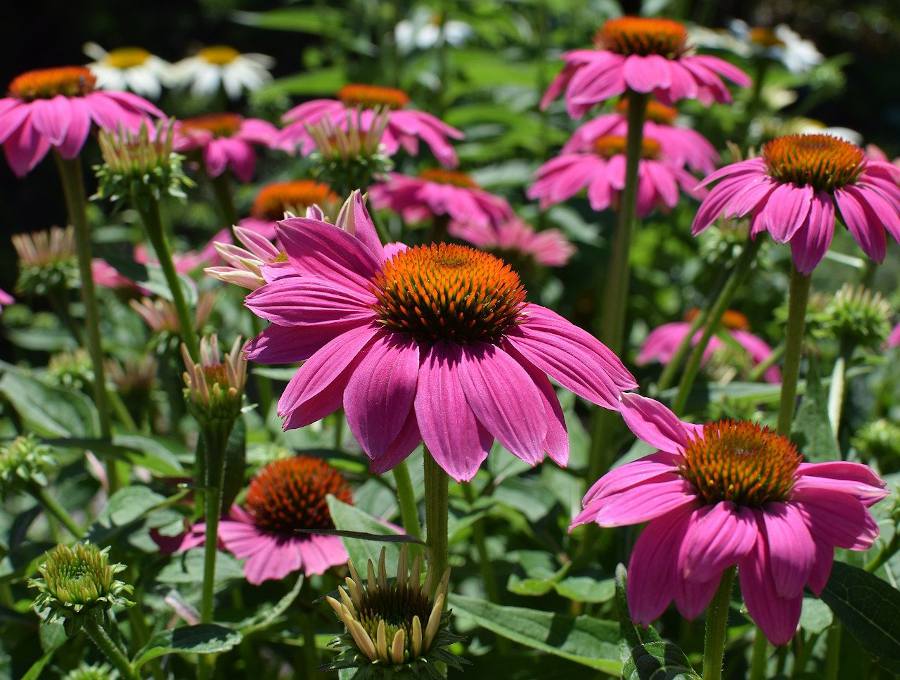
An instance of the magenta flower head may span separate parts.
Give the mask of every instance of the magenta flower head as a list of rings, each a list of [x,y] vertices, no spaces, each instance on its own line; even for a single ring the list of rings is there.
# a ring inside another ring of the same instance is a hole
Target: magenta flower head
[[[830,577],[834,549],[867,550],[878,536],[878,526],[867,509],[887,495],[884,482],[865,465],[849,462],[805,463],[791,440],[752,422],[720,421],[701,426],[684,423],[659,402],[632,394],[624,394],[621,411],[626,423],[638,437],[660,451],[612,470],[597,481],[583,499],[583,511],[573,520],[572,527],[593,521],[604,528],[647,523],[633,548],[628,573],[628,600],[632,618],[645,626],[660,616],[673,599],[681,615],[693,620],[709,605],[726,569],[737,566],[743,599],[751,616],[773,645],[789,642],[799,622],[804,586],[819,595]]]
[[[692,129],[676,126],[677,110],[653,100],[648,100],[643,133],[645,138],[655,140],[659,145],[661,154],[677,166],[686,166],[691,170],[707,174],[713,172],[719,160],[718,154],[710,142],[700,134]],[[599,116],[580,126],[563,147],[562,153],[592,152],[597,140],[607,136],[627,137],[627,114],[628,100],[624,98],[617,103],[615,112]]]
[[[585,189],[591,208],[599,212],[618,205],[619,198],[625,186],[626,157],[625,152],[626,137],[609,134],[595,139],[590,148],[580,152],[563,152],[537,169],[535,181],[526,193],[529,199],[540,199],[541,208],[565,201]],[[637,214],[646,218],[655,208],[672,209],[678,203],[680,190],[695,198],[702,198],[706,191],[697,187],[697,179],[684,169],[664,156],[659,141],[645,137],[642,141],[642,148],[638,171]]]
[[[344,211],[343,229],[317,219],[293,218],[277,223],[278,236],[290,265],[246,298],[245,305],[272,324],[249,345],[248,359],[263,363],[305,362],[288,384],[277,405],[286,429],[303,427],[343,407],[350,427],[378,473],[392,468],[424,441],[436,462],[455,480],[471,480],[487,456],[495,438],[516,456],[535,466],[546,454],[563,466],[568,460],[568,437],[560,405],[546,374],[592,403],[617,410],[621,393],[637,385],[620,360],[603,344],[549,309],[528,302],[518,275],[498,257],[465,246],[447,243],[406,247],[399,244],[382,245],[358,192],[353,193]]]
[[[40,162],[52,147],[65,159],[75,158],[81,151],[93,124],[108,130],[126,129],[135,131],[150,117],[163,117],[162,112],[151,103],[133,93],[95,90],[96,78],[86,67],[70,66],[29,71],[18,76],[9,84],[9,96],[0,99],[0,139],[8,162],[16,176],[23,177]]]
[[[652,330],[645,340],[636,359],[637,365],[644,365],[656,361],[667,365],[671,360],[689,331],[698,311],[694,309],[688,312],[684,321],[666,323]],[[749,331],[749,323],[745,315],[733,310],[727,310],[723,315],[721,321],[724,330],[745,352],[754,366],[758,365],[768,360],[772,354],[772,349],[765,341]],[[703,355],[703,361],[708,362],[716,353],[726,349],[726,343],[718,337],[712,336]],[[781,382],[781,373],[777,366],[770,366],[763,375],[767,382],[777,383]],[[691,342],[695,345],[700,339],[703,330],[697,330]]]
[[[595,37],[595,49],[575,50],[563,54],[565,66],[549,87],[541,101],[541,107],[545,108],[564,91],[569,115],[573,118],[581,117],[594,105],[630,90],[641,93],[652,93],[665,104],[687,98],[707,103],[732,101],[722,77],[740,86],[749,86],[750,80],[745,73],[733,65],[716,57],[693,54],[687,42],[687,31],[683,24],[669,19],[636,17],[621,17],[606,21]]]
[[[480,226],[496,226],[512,218],[514,213],[506,200],[483,190],[469,175],[461,172],[427,168],[415,177],[395,173],[390,175],[387,181],[372,186],[369,193],[373,206],[378,209],[388,208],[399,214],[407,222],[416,222],[428,219],[445,219],[451,222],[468,223]]]
[[[353,120],[361,131],[367,131],[377,119],[380,112],[387,111],[387,122],[381,141],[385,153],[392,156],[402,149],[413,156],[418,154],[420,141],[426,144],[440,164],[446,167],[455,167],[459,161],[450,141],[463,139],[463,133],[428,113],[408,108],[409,97],[404,91],[393,88],[361,84],[347,84],[339,90],[336,99],[318,99],[309,101],[292,108],[282,117],[286,124],[279,135],[279,145],[292,150],[299,145],[302,155],[308,155],[317,147],[306,126],[314,125],[324,119],[330,119],[332,124],[346,131]]]
[[[174,147],[177,152],[201,151],[206,172],[211,177],[218,177],[229,169],[241,182],[249,182],[252,178],[257,160],[253,146],[274,147],[278,131],[274,125],[261,119],[244,118],[237,114],[229,113],[217,113],[186,119],[176,123]]]
[[[494,227],[489,225],[472,223],[451,223],[449,230],[450,235],[468,242],[478,247],[514,260],[532,261],[537,264],[549,267],[563,267],[575,252],[575,248],[563,233],[557,229],[549,229],[538,232],[523,220],[515,217]]]
[[[765,144],[761,156],[725,166],[707,177],[701,185],[719,182],[704,200],[695,217],[692,228],[695,235],[701,233],[719,216],[738,218],[750,216],[752,236],[766,231],[777,243],[790,243],[795,267],[803,274],[810,274],[825,255],[832,241],[837,213],[865,254],[877,262],[883,261],[886,251],[886,230],[895,240],[900,241],[900,169],[886,162],[868,159],[862,149],[844,140],[823,134],[781,136]]]

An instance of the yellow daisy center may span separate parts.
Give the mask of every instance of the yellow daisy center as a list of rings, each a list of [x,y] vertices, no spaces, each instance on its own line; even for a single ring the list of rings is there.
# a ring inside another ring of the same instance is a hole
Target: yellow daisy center
[[[818,190],[828,191],[853,183],[864,169],[865,155],[862,149],[844,140],[825,134],[797,134],[777,138],[763,145],[762,153],[769,175],[781,182],[789,182],[799,185],[809,185]]]

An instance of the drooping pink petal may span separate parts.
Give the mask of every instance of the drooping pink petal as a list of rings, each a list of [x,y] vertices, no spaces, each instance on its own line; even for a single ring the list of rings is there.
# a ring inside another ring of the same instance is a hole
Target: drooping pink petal
[[[376,301],[373,295],[330,281],[326,281],[314,276],[285,276],[259,287],[245,298],[245,305],[258,316],[281,326],[297,326],[302,327],[356,324],[375,319],[371,306]]]
[[[614,468],[605,474],[593,484],[584,497],[583,504],[586,508],[588,503],[608,497],[646,482],[655,481],[663,475],[668,475],[676,473],[678,465],[682,460],[682,456],[675,454],[662,452],[649,455]]]
[[[650,54],[646,56],[632,55],[625,58],[623,69],[623,76],[627,85],[633,90],[643,93],[648,93],[658,88],[663,89],[668,88],[670,84],[670,76],[667,61],[663,56]]]
[[[753,550],[739,562],[738,572],[742,596],[750,615],[772,644],[777,645],[786,644],[793,636],[798,626],[802,602],[802,592],[795,596],[785,598],[780,595],[773,577],[766,538],[761,531]]]
[[[810,572],[815,555],[815,546],[802,515],[792,503],[770,502],[757,512],[768,546],[768,558],[772,577],[776,590],[781,597],[793,597],[801,595]]]
[[[415,396],[419,365],[419,348],[416,342],[401,334],[391,333],[377,337],[355,369],[345,389],[343,401],[349,427],[367,455],[373,459],[384,456],[402,429],[412,408]]]
[[[886,240],[884,227],[878,218],[861,198],[851,185],[834,191],[834,195],[843,220],[854,239],[866,254],[877,262],[883,261],[886,253]]]
[[[755,546],[758,533],[757,523],[753,511],[726,501],[722,501],[712,506],[705,506],[694,511],[688,526],[678,557],[682,577],[700,583],[712,581],[718,584],[722,572],[729,567],[735,565]]]
[[[819,191],[815,194],[811,202],[809,214],[805,225],[798,230],[790,241],[794,264],[801,273],[809,275],[822,259],[830,246],[834,233],[835,213],[833,200],[828,193]]]
[[[324,574],[331,567],[345,564],[349,560],[349,556],[340,537],[334,536],[313,534],[304,536],[302,540],[296,541],[296,549],[300,552],[303,572],[307,576]]]
[[[66,135],[58,149],[61,156],[66,159],[73,159],[81,152],[91,128],[91,118],[89,109],[86,103],[79,98],[70,98],[69,103],[69,122]]]
[[[32,109],[31,120],[37,132],[45,136],[52,146],[60,146],[66,137],[70,120],[70,110],[69,99],[61,94],[49,99],[35,100],[31,105]]]
[[[457,481],[468,481],[474,476],[487,456],[493,442],[491,434],[479,424],[467,401],[458,377],[461,351],[458,346],[438,341],[428,351],[422,360],[415,399],[415,414],[422,437],[431,454],[444,471]]]
[[[423,440],[422,434],[419,429],[415,409],[415,404],[413,404],[398,435],[392,442],[383,456],[374,458],[370,464],[370,470],[377,474],[381,474],[391,469],[408,457]]]
[[[871,547],[880,532],[878,526],[866,508],[854,495],[835,489],[809,488],[795,488],[792,500],[797,506],[815,540],[833,547],[856,550],[865,550]]]
[[[615,494],[606,494],[603,498],[595,499],[586,504],[585,510],[573,520],[573,526],[590,520],[603,527],[625,526],[649,521],[684,507],[694,507],[697,503],[696,495],[688,482],[676,473],[667,473],[641,483]]]
[[[811,488],[834,489],[853,494],[857,498],[867,507],[876,503],[887,496],[886,483],[867,466],[859,463],[840,461],[821,463],[801,463],[797,472],[798,477],[794,487],[800,489]]]
[[[267,364],[277,364],[294,363],[308,359],[316,352],[338,336],[355,327],[351,325],[345,326],[333,325],[302,329],[272,324],[249,342],[244,351],[247,359],[256,363]]]
[[[512,453],[533,466],[543,458],[543,443],[548,429],[540,391],[519,363],[499,347],[485,343],[472,343],[462,347],[457,371],[459,382],[469,405],[479,422]]]
[[[801,187],[789,183],[778,186],[768,197],[761,213],[761,218],[766,229],[775,241],[781,243],[787,243],[806,221],[808,215],[813,194],[813,188],[808,185]]]
[[[626,424],[639,439],[662,451],[679,454],[690,441],[702,435],[703,427],[682,421],[669,409],[658,401],[632,393],[622,393],[620,411]]]

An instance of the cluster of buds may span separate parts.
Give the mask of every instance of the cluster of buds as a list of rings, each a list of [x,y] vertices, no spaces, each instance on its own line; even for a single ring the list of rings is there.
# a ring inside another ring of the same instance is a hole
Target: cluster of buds
[[[881,347],[891,330],[889,319],[891,315],[891,307],[887,300],[878,293],[858,285],[844,284],[822,307],[817,313],[811,314],[814,334],[822,338],[836,337],[842,345],[848,348],[862,346],[872,349]]]
[[[161,354],[166,354],[171,350],[175,350],[180,344],[180,324],[176,309],[172,301],[162,298],[151,299],[146,297],[139,300],[131,300],[129,304],[136,313],[143,319],[155,336],[157,351]],[[209,318],[215,299],[211,292],[207,291],[198,296],[195,311],[195,329],[201,329]]]
[[[367,188],[374,179],[389,171],[392,166],[391,158],[382,151],[381,140],[389,120],[389,110],[380,108],[371,113],[358,110],[347,112],[346,126],[337,125],[329,117],[323,117],[314,124],[307,125],[307,131],[315,142],[316,150],[311,156],[318,178],[336,189],[340,195],[345,195],[355,188]],[[362,116],[371,116],[364,126]]]
[[[186,198],[184,189],[193,185],[182,169],[184,157],[173,151],[172,123],[162,121],[152,128],[143,123],[137,132],[121,128],[116,131],[100,130],[99,143],[104,163],[94,167],[99,186],[96,198],[106,198],[114,202],[133,198],[138,199],[147,193],[157,200],[164,196]]]
[[[460,660],[446,648],[461,639],[449,631],[450,613],[445,607],[448,590],[449,570],[439,576],[430,571],[422,583],[422,560],[420,554],[410,563],[407,548],[404,544],[400,551],[395,580],[389,581],[386,572],[386,551],[382,550],[377,568],[369,559],[366,580],[361,578],[351,561],[347,563],[351,575],[345,579],[346,586],[337,588],[339,599],[328,596],[326,600],[345,627],[345,633],[331,644],[341,651],[329,669],[358,668],[355,678],[385,678],[414,677],[443,678],[442,666],[461,668]]]
[[[58,385],[78,390],[82,390],[93,383],[93,370],[90,357],[84,349],[79,348],[73,351],[56,353],[50,357],[47,368],[48,376]]]
[[[39,442],[32,434],[16,437],[12,442],[0,449],[0,498],[6,498],[10,493],[36,486],[41,487],[48,485],[48,475],[58,467],[58,463],[49,447]]]
[[[49,551],[38,568],[39,577],[29,581],[29,586],[38,590],[34,603],[35,608],[44,619],[50,621],[63,621],[69,628],[78,626],[87,616],[97,622],[104,620],[106,613],[114,606],[130,607],[133,603],[128,597],[132,592],[132,587],[114,577],[127,568],[122,564],[110,564],[107,548],[101,549],[90,543],[78,543],[73,546],[59,545]]]
[[[63,228],[53,227],[47,230],[15,235],[11,239],[19,259],[19,276],[17,282],[17,289],[24,293],[35,295],[47,295],[73,287],[78,275],[77,268],[74,231],[72,227]]]
[[[247,376],[247,362],[243,352],[243,345],[239,336],[235,341],[230,351],[222,358],[219,351],[217,335],[201,338],[199,363],[194,361],[187,350],[186,346],[182,344],[182,354],[186,369],[183,376],[185,384],[185,397],[193,414],[205,429],[215,423],[227,423],[228,430],[241,413],[243,397]]]

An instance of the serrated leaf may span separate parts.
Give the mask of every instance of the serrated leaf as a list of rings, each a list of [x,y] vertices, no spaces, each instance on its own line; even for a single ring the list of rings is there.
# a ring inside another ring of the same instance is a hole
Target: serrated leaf
[[[622,666],[619,660],[618,643],[618,627],[616,623],[587,616],[571,617],[533,609],[497,605],[480,599],[451,594],[449,602],[455,614],[469,617],[482,627],[508,639],[536,650],[550,654],[614,675],[619,673]]]
[[[143,649],[139,651],[132,663],[136,669],[150,661],[161,656],[172,654],[213,654],[227,651],[240,643],[242,636],[238,631],[215,624],[197,624],[163,631],[155,635]]]
[[[881,666],[894,673],[900,673],[900,593],[883,580],[863,570],[835,560],[832,569],[831,576],[821,596],[841,622]]]
[[[816,361],[811,359],[806,378],[806,388],[792,424],[791,438],[809,461],[818,462],[840,460],[840,449],[829,420],[827,391],[822,386]]]

